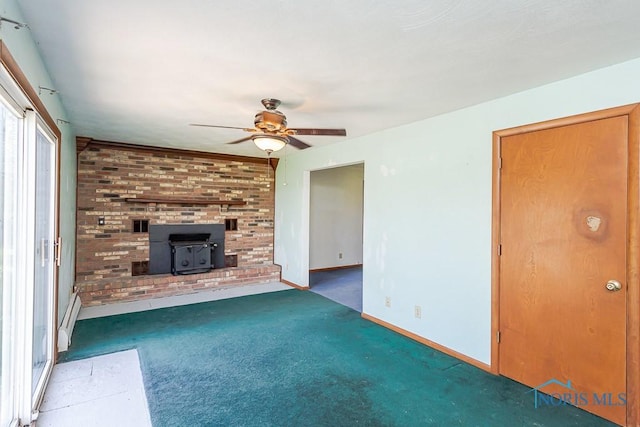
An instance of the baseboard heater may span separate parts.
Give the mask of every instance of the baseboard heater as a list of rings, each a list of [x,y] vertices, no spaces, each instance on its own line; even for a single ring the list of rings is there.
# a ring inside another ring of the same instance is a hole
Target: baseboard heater
[[[81,301],[77,291],[71,295],[70,301],[61,325],[58,331],[58,352],[67,351],[71,342],[71,337],[81,306]]]

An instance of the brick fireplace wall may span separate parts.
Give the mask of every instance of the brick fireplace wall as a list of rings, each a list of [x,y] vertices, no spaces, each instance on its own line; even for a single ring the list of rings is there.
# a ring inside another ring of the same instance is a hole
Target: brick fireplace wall
[[[274,173],[265,159],[152,148],[78,138],[77,245],[76,282],[84,306],[191,292],[200,289],[279,280],[280,269],[273,265]],[[149,254],[148,232],[134,232],[134,220],[148,220],[149,224],[225,224],[225,219],[237,221],[237,229],[225,232],[225,255],[237,255],[237,267],[214,270],[210,273],[176,277],[136,276],[132,275],[132,263],[148,261]],[[224,201],[245,202],[240,205],[225,205]]]

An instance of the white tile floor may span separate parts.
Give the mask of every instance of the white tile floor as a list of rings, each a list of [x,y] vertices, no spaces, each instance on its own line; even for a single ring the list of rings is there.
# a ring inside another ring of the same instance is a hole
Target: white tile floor
[[[87,359],[59,364],[55,366],[40,409],[40,414],[35,427],[60,427],[79,426],[102,427],[142,427],[151,426],[151,422],[142,377],[138,355],[135,349]],[[258,284],[171,297],[94,307],[82,308],[77,319],[85,319],[216,300],[248,295],[293,289],[279,282],[274,283]]]
[[[40,414],[36,423],[36,427],[89,426],[97,427],[130,426],[151,426],[151,422],[139,362],[137,350],[129,350],[121,352],[60,364],[55,366],[43,401],[40,408]]]

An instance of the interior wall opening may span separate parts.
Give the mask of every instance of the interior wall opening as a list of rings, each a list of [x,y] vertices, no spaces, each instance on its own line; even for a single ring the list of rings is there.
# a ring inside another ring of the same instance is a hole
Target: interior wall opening
[[[314,171],[310,175],[309,246],[309,284],[312,291],[358,311],[362,312],[363,221],[364,193],[364,163]]]

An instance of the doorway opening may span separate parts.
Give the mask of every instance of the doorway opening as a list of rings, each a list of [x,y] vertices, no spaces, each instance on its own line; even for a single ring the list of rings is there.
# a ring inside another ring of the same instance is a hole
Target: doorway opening
[[[314,171],[310,175],[309,262],[309,280],[310,290],[358,311],[362,311],[363,218],[364,196],[364,164],[358,164]]]
[[[0,425],[30,425],[37,413],[55,360],[56,303],[57,299],[57,270],[60,264],[60,240],[58,236],[58,212],[59,142],[61,135],[44,109],[32,103],[32,88],[20,84],[14,77],[23,75],[10,61],[4,62],[4,54],[0,66],[0,136],[2,143],[0,150],[0,179],[3,189],[0,199],[0,362]]]

